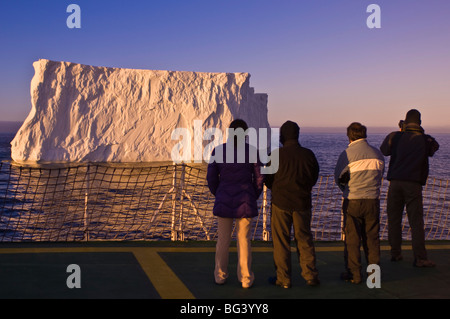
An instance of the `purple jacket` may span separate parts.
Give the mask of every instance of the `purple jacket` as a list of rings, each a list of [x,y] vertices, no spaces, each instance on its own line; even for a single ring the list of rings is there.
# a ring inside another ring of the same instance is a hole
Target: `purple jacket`
[[[237,161],[237,156],[236,147],[234,150],[234,163],[226,163],[226,144],[222,144],[215,148],[211,155],[216,157],[217,149],[223,147],[223,161],[216,160],[208,164],[207,177],[208,186],[211,192],[215,197],[213,212],[215,216],[227,218],[250,218],[258,215],[257,200],[262,192],[263,186],[264,178],[260,171],[261,166],[258,160],[254,161],[249,160],[249,145],[246,143],[245,162],[241,163]]]

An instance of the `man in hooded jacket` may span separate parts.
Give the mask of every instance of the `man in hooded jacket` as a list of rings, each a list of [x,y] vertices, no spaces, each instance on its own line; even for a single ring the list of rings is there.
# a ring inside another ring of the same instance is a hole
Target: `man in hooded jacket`
[[[286,288],[291,287],[291,256],[290,245],[291,227],[293,226],[298,257],[302,271],[301,275],[306,281],[308,285],[314,286],[319,284],[318,271],[316,267],[316,256],[310,224],[311,220],[311,192],[318,179],[319,165],[313,152],[299,144],[299,127],[295,122],[287,121],[280,127],[280,141],[283,146],[273,151],[272,156],[278,158],[279,167],[276,173],[264,176],[266,185],[271,190],[272,202],[271,226],[274,252],[274,262],[276,270],[276,276],[269,279],[273,284]]]

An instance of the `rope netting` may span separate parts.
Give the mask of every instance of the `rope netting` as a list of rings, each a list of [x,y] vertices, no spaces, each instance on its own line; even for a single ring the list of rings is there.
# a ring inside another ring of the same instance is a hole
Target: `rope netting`
[[[215,240],[217,231],[216,219],[212,213],[214,198],[206,184],[206,165],[178,165],[155,163],[129,166],[124,164],[90,164],[46,167],[20,166],[5,162],[0,164],[0,241],[7,242],[37,241],[154,240]],[[313,191],[313,209],[312,228],[315,240],[334,241],[342,239],[341,210],[342,194],[335,184],[332,176],[321,176]],[[424,217],[426,229],[426,239],[450,239],[448,181],[430,178],[424,190]],[[270,240],[270,191],[266,189],[258,201],[259,213],[253,221],[253,240]],[[386,201],[387,181],[383,181],[381,201],[381,222],[380,237],[387,240]],[[404,239],[410,239],[410,231],[405,215]]]

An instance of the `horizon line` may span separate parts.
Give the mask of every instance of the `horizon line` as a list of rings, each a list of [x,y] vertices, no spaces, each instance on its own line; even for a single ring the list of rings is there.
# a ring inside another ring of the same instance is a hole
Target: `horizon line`
[[[313,133],[346,133],[347,125],[337,126],[318,126],[307,125],[303,126],[300,126],[300,132]],[[17,133],[24,121],[13,121],[0,121],[0,133]],[[386,126],[366,125],[369,132],[374,133],[389,133],[398,130],[398,127],[394,125],[390,126]],[[424,126],[425,132],[429,133],[440,134],[450,134],[450,126],[437,125],[435,126],[429,125],[431,126]],[[271,128],[280,128],[282,125],[270,125]]]

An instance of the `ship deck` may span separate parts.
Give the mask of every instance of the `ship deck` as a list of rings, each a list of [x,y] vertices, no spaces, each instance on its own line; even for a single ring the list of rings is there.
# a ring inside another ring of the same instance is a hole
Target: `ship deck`
[[[268,278],[274,275],[271,242],[254,242],[252,247],[253,253],[253,270],[255,274],[255,283],[251,289],[242,289],[236,277],[236,264],[237,256],[235,246],[230,247],[229,278],[226,284],[221,286],[214,284],[213,278],[215,243],[211,242],[85,242],[63,243],[0,243],[0,299],[178,299],[182,300],[205,299],[215,300],[234,299],[265,299],[377,299],[450,299],[450,241],[439,241],[427,242],[429,258],[438,265],[433,268],[414,268],[410,242],[404,242],[403,262],[390,262],[389,249],[387,242],[382,242],[381,255],[381,288],[369,288],[364,281],[358,285],[340,280],[340,274],[343,269],[343,246],[341,242],[316,242],[317,265],[321,282],[318,287],[309,287],[301,277],[296,255],[293,248],[293,269],[292,288],[285,289],[269,284]],[[73,273],[67,266],[75,264],[79,266],[79,288],[69,288],[67,282]]]

